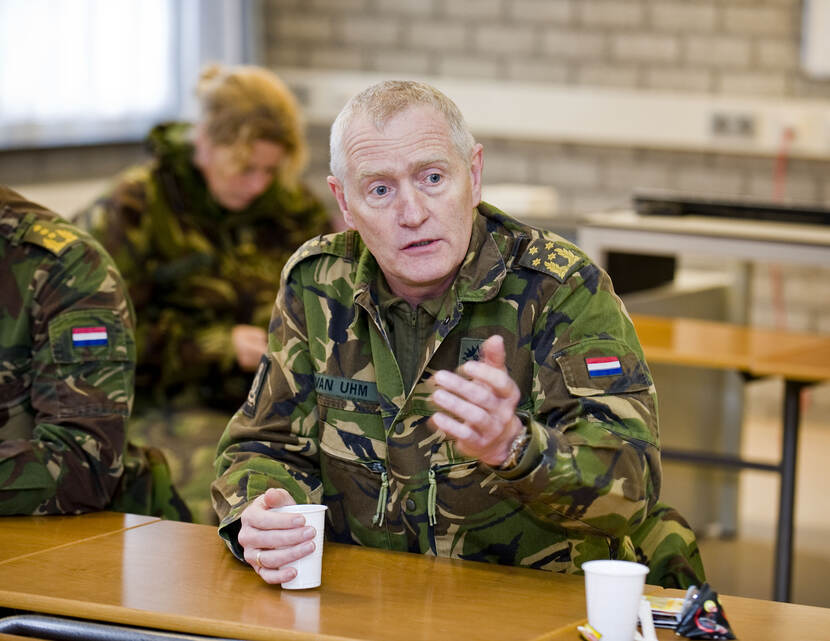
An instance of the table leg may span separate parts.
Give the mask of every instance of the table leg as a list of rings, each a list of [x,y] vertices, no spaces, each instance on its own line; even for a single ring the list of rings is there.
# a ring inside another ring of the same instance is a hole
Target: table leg
[[[785,384],[784,413],[780,470],[781,474],[778,523],[776,541],[774,578],[773,583],[773,600],[790,602],[792,569],[795,489],[798,433],[800,414],[800,402],[801,390],[805,387],[805,383],[787,380]]]

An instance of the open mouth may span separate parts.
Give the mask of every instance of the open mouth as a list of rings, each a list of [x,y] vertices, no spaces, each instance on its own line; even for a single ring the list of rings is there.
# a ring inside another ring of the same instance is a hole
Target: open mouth
[[[408,245],[403,248],[407,249],[423,247],[431,244],[436,241],[429,239],[431,240],[424,240],[415,242]]]

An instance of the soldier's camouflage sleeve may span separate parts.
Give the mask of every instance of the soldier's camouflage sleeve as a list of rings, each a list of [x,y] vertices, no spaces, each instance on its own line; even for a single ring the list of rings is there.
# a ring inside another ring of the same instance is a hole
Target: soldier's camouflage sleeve
[[[61,222],[34,223],[29,233],[50,252],[33,245],[6,248],[6,256],[0,256],[3,285],[0,289],[0,308],[17,315],[17,324],[2,323],[0,377],[20,394],[0,410],[3,439],[0,443],[0,514],[77,513],[106,508],[117,491],[124,467],[125,426],[132,402],[135,359],[133,310],[118,272],[100,245],[79,230]]]
[[[286,282],[287,267],[283,273],[269,329],[269,351],[261,360],[246,401],[231,420],[217,447],[216,472],[218,477],[211,489],[213,505],[220,519],[220,532],[234,554],[241,559],[243,552],[236,539],[241,513],[251,501],[271,487],[287,489],[297,503],[322,503],[323,490],[319,475],[317,413],[313,374],[308,348],[305,312],[295,284]],[[285,399],[285,411],[260,414],[256,411],[260,400],[266,405],[273,399]]]
[[[661,475],[657,426],[656,393],[633,326],[612,289],[608,275],[567,247],[554,247],[570,264],[563,274],[563,284],[549,297],[533,325],[533,377],[526,423],[532,439],[523,458],[513,470],[499,473],[506,491],[513,493],[541,518],[554,521],[567,530],[600,533],[613,539],[622,538],[641,522],[659,495]],[[533,264],[536,246],[542,254],[553,243],[541,239],[532,244],[519,262]]]

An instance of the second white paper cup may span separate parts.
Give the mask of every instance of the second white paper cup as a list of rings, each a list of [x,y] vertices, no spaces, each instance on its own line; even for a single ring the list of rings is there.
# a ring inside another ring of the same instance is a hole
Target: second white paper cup
[[[306,525],[314,527],[316,531],[314,539],[315,549],[312,553],[300,559],[285,565],[297,569],[297,576],[293,579],[280,585],[285,589],[302,589],[318,587],[321,583],[321,572],[323,549],[326,505],[316,504],[302,504],[298,505],[289,505],[271,509],[275,511],[302,514],[306,520]]]
[[[602,635],[602,641],[632,641],[637,624],[638,610],[648,567],[638,563],[616,560],[595,560],[586,562],[582,566],[585,576],[586,604],[589,624]]]

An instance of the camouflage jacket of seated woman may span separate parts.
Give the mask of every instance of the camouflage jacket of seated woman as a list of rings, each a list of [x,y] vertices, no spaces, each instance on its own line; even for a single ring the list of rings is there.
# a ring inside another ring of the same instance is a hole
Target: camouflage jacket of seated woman
[[[155,127],[146,141],[153,157],[149,162],[129,168],[117,178],[113,187],[78,216],[112,255],[129,288],[137,315],[136,415],[150,407],[170,407],[181,409],[205,406],[232,414],[244,399],[252,376],[238,368],[229,333],[236,324],[252,324],[266,329],[283,264],[295,249],[309,238],[332,230],[324,206],[303,186],[290,190],[276,181],[244,210],[230,211],[220,205],[210,193],[201,171],[193,163],[193,146],[190,140],[191,126],[185,123],[168,123]]]

